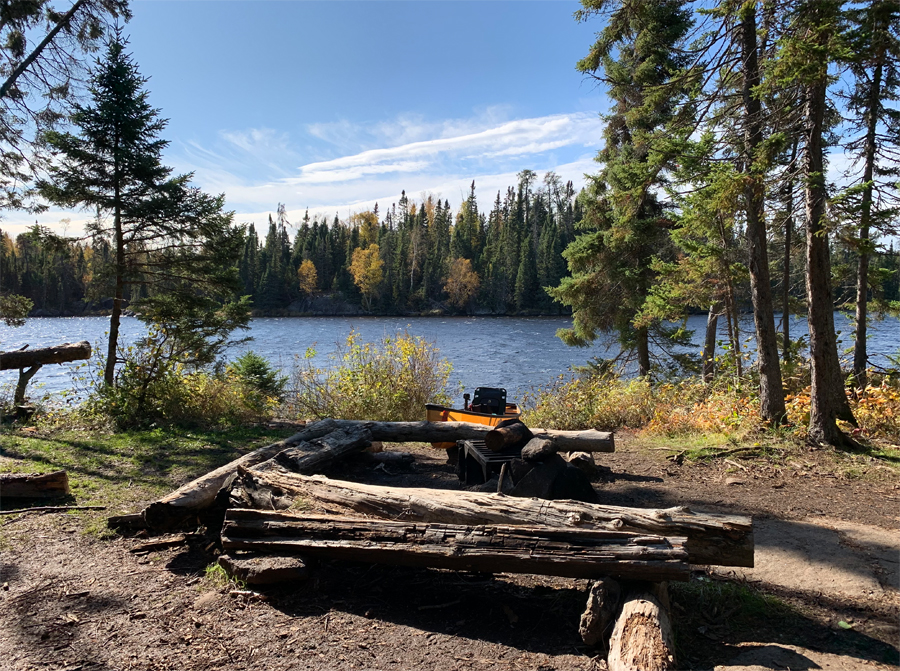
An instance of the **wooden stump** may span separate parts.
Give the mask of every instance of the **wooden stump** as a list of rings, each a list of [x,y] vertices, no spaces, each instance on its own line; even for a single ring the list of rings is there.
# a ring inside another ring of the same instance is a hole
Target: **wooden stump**
[[[667,588],[665,582],[654,585],[636,584],[629,587],[610,640],[608,660],[609,671],[674,671],[676,667],[672,627],[668,609]]]

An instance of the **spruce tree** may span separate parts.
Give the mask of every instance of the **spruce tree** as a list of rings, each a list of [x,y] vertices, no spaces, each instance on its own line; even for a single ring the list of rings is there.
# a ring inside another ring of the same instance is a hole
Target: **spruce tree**
[[[573,308],[573,328],[561,330],[559,336],[570,345],[584,345],[595,339],[598,330],[616,330],[624,353],[636,353],[640,375],[650,374],[650,329],[666,335],[666,327],[658,323],[648,326],[633,324],[654,282],[653,257],[664,252],[668,242],[666,212],[655,191],[664,184],[664,173],[675,154],[670,145],[686,132],[673,124],[687,84],[680,76],[687,60],[681,47],[691,25],[690,14],[680,0],[655,0],[638,3],[610,2],[606,0],[582,0],[583,9],[575,14],[582,21],[596,14],[608,13],[607,24],[588,54],[577,66],[583,73],[595,75],[607,85],[610,98],[614,101],[613,111],[606,116],[605,145],[596,159],[604,165],[599,175],[591,179],[586,196],[585,230],[565,252],[572,275],[551,292],[555,299]]]
[[[191,315],[192,323],[202,330],[205,316],[223,325],[213,314],[219,300],[230,300],[239,286],[237,266],[244,234],[231,226],[232,215],[223,210],[224,196],[212,197],[189,185],[190,175],[171,176],[172,170],[161,163],[161,154],[167,143],[158,136],[167,123],[151,105],[136,64],[124,50],[126,43],[119,31],[108,43],[104,57],[98,61],[90,76],[90,103],[76,106],[71,122],[78,133],[49,132],[45,139],[58,155],[48,178],[37,183],[41,194],[53,203],[69,207],[80,206],[98,213],[96,220],[88,227],[95,239],[109,240],[113,253],[110,271],[114,291],[104,379],[108,385],[114,385],[118,335],[126,288],[144,284],[150,295],[141,301],[142,319],[152,320],[157,309],[164,319],[180,312]],[[240,308],[225,322],[233,327],[241,322]]]
[[[900,97],[900,5],[894,0],[867,0],[850,7],[844,14],[849,48],[845,60],[852,78],[853,88],[847,93],[847,110],[850,116],[850,127],[844,147],[863,169],[854,175],[854,182],[839,198],[842,208],[855,223],[855,231],[851,236],[857,250],[854,363],[853,368],[856,385],[861,389],[866,387],[868,362],[866,341],[869,297],[873,278],[870,272],[870,262],[878,234],[890,231],[900,212],[900,111],[895,106]]]

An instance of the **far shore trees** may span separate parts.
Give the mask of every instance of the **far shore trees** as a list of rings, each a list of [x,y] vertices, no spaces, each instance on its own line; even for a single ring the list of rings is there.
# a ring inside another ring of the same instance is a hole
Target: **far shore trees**
[[[353,251],[350,268],[350,272],[356,285],[362,294],[365,308],[370,311],[372,307],[372,302],[377,295],[383,278],[383,271],[384,263],[380,255],[380,250],[378,244],[372,244],[364,249],[358,248]]]
[[[58,156],[47,179],[37,182],[40,193],[51,202],[66,207],[80,206],[97,212],[96,219],[87,227],[96,242],[110,244],[111,261],[103,270],[111,284],[113,300],[104,374],[106,385],[114,386],[120,321],[127,291],[145,322],[178,324],[177,330],[191,329],[191,337],[201,334],[222,346],[221,333],[246,322],[247,305],[232,303],[239,284],[237,265],[243,241],[243,231],[232,226],[232,214],[223,210],[224,196],[211,196],[189,185],[190,175],[171,176],[172,169],[161,164],[161,152],[168,143],[158,137],[167,123],[148,102],[148,93],[134,61],[124,52],[125,41],[119,32],[108,43],[105,55],[92,71],[89,89],[92,98],[86,106],[76,105],[71,121],[77,133],[47,132],[46,141]]]
[[[463,258],[456,258],[451,264],[450,273],[445,284],[444,289],[448,295],[450,304],[456,308],[462,310],[468,306],[478,291],[480,284],[480,279],[477,273],[473,270],[471,260]]]

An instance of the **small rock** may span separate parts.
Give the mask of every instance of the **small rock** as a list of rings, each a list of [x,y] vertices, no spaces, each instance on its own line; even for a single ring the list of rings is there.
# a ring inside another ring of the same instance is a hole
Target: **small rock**
[[[521,458],[526,461],[533,462],[541,462],[545,461],[557,453],[552,441],[539,438],[533,438],[521,449]]]
[[[369,453],[381,453],[384,449],[383,442],[379,441],[373,441],[365,451]]]
[[[597,476],[598,470],[593,453],[583,452],[574,452],[567,455],[567,462],[572,466],[576,467],[592,479]]]
[[[725,484],[728,485],[743,485],[744,481],[738,478],[732,477],[730,477],[725,479]]]

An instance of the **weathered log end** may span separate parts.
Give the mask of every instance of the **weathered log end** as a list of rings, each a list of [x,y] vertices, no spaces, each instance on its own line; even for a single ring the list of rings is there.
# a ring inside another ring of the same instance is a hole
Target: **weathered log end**
[[[627,594],[610,639],[610,649],[607,662],[610,671],[673,671],[676,667],[674,640],[671,621],[668,611],[667,587],[664,582],[653,585],[636,583],[627,590]]]
[[[226,572],[229,576],[248,585],[255,586],[273,585],[283,583],[305,581],[310,575],[305,561],[300,557],[293,555],[260,554],[239,556],[229,555],[223,555],[218,558],[217,562]]]
[[[45,474],[0,474],[0,499],[23,498],[62,497],[70,494],[67,471],[61,470]]]
[[[91,355],[91,345],[87,340],[76,343],[66,343],[59,345],[31,350],[25,349],[7,352],[0,352],[0,370],[14,370],[55,363],[62,363],[85,359],[89,359]]]
[[[621,587],[618,582],[609,578],[604,578],[593,583],[589,592],[586,608],[580,619],[579,632],[584,643],[591,647],[607,649],[613,625],[621,599]]]

